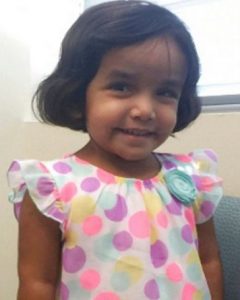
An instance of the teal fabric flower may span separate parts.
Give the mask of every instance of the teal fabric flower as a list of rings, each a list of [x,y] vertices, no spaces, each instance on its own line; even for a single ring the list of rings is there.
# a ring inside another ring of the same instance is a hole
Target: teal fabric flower
[[[194,183],[191,177],[187,174],[179,170],[175,169],[176,170],[171,170],[167,172],[164,176],[165,181],[167,185],[169,192],[179,201],[188,206],[192,204],[195,200],[197,196],[197,191]]]

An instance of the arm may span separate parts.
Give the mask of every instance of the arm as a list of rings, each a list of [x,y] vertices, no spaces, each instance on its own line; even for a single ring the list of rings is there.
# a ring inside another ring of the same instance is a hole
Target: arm
[[[212,219],[211,219],[205,223],[198,225],[197,227],[199,242],[199,253],[202,265],[208,284],[212,298],[212,300],[223,300],[223,282],[222,269],[219,254],[217,242],[215,234],[214,224]]]
[[[23,200],[19,221],[19,250],[18,265],[19,281],[18,300],[55,300],[56,296],[56,289],[59,278],[60,270],[61,238],[61,234],[58,223],[46,217],[40,213],[30,198],[28,194],[26,194]]]

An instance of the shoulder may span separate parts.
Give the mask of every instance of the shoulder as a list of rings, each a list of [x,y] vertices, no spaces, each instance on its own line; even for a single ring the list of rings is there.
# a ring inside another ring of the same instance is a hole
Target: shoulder
[[[218,158],[216,154],[213,150],[209,149],[198,149],[186,154],[181,153],[177,154],[167,153],[156,153],[157,158],[159,159],[162,164],[162,166],[165,171],[175,169],[182,170],[191,175],[194,174],[201,174],[205,173],[208,174],[212,173],[216,173],[217,169],[218,162]]]
[[[157,155],[162,164],[162,170],[166,184],[171,192],[181,199],[180,201],[188,204],[192,204],[195,214],[197,223],[202,223],[208,220],[213,214],[223,194],[222,183],[222,179],[217,174],[217,169],[218,161],[216,153],[210,149],[198,149],[188,154],[172,154],[166,153]]]
[[[54,180],[54,176],[58,173],[62,174],[67,172],[70,169],[64,161],[64,159],[45,161],[30,159],[32,160],[15,160],[11,163],[9,168],[7,172],[7,176],[10,184],[12,185],[31,181],[31,183],[36,182],[46,181],[46,178]]]
[[[9,199],[15,206],[15,213],[18,218],[26,190],[36,206],[44,215],[49,217],[62,223],[65,217],[65,214],[68,208],[64,201],[66,199],[61,199],[61,195],[64,184],[70,179],[63,175],[70,174],[71,168],[67,159],[63,158],[64,159],[58,159],[46,161],[34,160],[15,160],[11,163],[7,173],[8,184],[10,188]]]

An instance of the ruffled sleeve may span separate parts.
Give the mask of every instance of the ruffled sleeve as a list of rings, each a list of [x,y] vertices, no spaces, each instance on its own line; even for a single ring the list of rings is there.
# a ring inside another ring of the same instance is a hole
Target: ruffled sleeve
[[[192,164],[193,168],[190,174],[196,187],[197,191],[197,195],[196,199],[193,203],[193,210],[195,215],[196,223],[200,224],[205,222],[210,219],[213,215],[222,197],[223,193],[222,183],[222,179],[216,175],[217,167],[217,156],[212,150],[208,149],[201,150],[197,150],[189,154],[192,159]]]
[[[59,192],[55,181],[46,164],[35,160],[24,160],[22,161],[13,161],[7,173],[8,181],[11,191],[9,195],[9,201],[14,204],[14,209],[16,217],[18,220],[21,207],[21,204],[26,190],[28,190],[31,198],[36,206],[42,214],[60,223],[60,227],[63,232],[64,223],[66,214],[66,208],[63,202],[58,199]]]

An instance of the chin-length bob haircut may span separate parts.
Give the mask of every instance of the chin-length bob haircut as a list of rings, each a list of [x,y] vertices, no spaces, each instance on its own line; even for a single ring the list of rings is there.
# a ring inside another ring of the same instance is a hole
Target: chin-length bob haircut
[[[110,50],[136,44],[155,37],[167,36],[173,38],[179,46],[186,58],[188,71],[186,80],[184,85],[179,103],[177,117],[177,121],[174,132],[182,130],[198,116],[201,110],[200,100],[197,96],[196,87],[199,77],[199,62],[194,43],[191,36],[183,22],[175,15],[166,9],[152,3],[145,1],[131,0],[129,1],[121,0],[102,3],[86,10],[76,21],[71,27],[64,38],[62,44],[59,62],[51,75],[41,82],[33,98],[33,109],[38,118],[44,122],[70,128],[76,130],[87,131],[85,114],[86,98],[85,96],[87,87],[96,74],[104,55]]]

